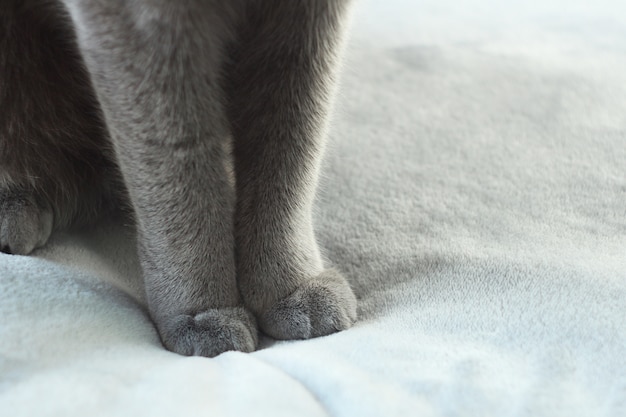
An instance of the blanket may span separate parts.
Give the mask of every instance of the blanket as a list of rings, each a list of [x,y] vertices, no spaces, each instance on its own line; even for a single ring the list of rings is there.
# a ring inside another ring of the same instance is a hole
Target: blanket
[[[315,228],[327,264],[345,272],[359,300],[359,320],[350,330],[313,340],[280,342],[264,337],[255,353],[227,352],[213,359],[180,356],[164,350],[146,311],[132,229],[122,222],[106,220],[94,227],[55,234],[49,244],[28,257],[0,254],[0,416],[408,416],[626,416],[626,4],[620,1],[549,0],[522,4],[489,0],[360,0],[355,7],[316,205]]]

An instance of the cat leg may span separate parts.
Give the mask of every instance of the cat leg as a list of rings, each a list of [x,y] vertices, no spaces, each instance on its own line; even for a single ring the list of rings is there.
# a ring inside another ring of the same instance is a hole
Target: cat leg
[[[139,252],[149,309],[166,349],[185,355],[214,356],[228,350],[251,351],[255,349],[257,338],[256,324],[252,315],[243,307],[236,283],[234,255],[233,217],[234,191],[228,180],[223,142],[230,137],[221,100],[219,75],[228,23],[219,7],[210,2],[188,1],[64,0],[76,25],[80,47],[92,76],[115,147],[117,157],[136,218]]]
[[[111,201],[107,196],[107,182],[115,177],[115,167],[106,157],[107,139],[90,82],[79,56],[72,29],[66,15],[50,1],[32,0],[5,0],[0,6],[0,127],[0,252],[24,255],[45,244],[53,229],[61,229],[77,223],[86,223],[94,219]]]
[[[341,41],[343,17],[348,5],[344,1],[311,0],[305,1],[265,1],[250,13],[251,18],[242,27],[239,48],[230,71],[229,114],[235,140],[234,147],[237,189],[236,230],[238,281],[245,304],[256,314],[262,331],[276,338],[285,339],[317,337],[348,328],[356,319],[356,299],[345,278],[335,270],[324,270],[312,226],[312,205],[323,145],[324,130],[332,87],[336,54]]]

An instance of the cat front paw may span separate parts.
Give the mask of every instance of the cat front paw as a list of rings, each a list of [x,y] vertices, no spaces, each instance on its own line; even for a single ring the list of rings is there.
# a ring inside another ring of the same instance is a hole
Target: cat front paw
[[[335,270],[327,270],[311,279],[304,282],[290,295],[278,301],[265,312],[259,315],[259,325],[266,334],[277,339],[305,339],[327,335],[339,331],[347,329],[357,320],[357,300],[346,279]]]
[[[164,345],[170,351],[187,356],[195,356],[214,357],[226,351],[252,352],[256,348],[258,341],[256,322],[252,314],[242,307],[210,309],[195,315],[179,315],[168,321],[161,329],[161,338]]]
[[[29,197],[8,192],[0,192],[0,251],[6,253],[20,255],[27,255],[36,248],[44,245],[47,241],[52,231],[53,223],[53,215],[51,210],[43,208],[38,205]]]

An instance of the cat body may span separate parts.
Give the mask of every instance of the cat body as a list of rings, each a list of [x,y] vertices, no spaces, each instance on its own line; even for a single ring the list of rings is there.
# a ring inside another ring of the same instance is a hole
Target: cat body
[[[108,208],[127,205],[134,215],[148,307],[166,349],[186,355],[214,356],[226,350],[253,351],[257,345],[257,328],[278,339],[312,338],[347,328],[356,320],[356,299],[345,278],[334,270],[324,270],[312,227],[311,211],[324,140],[324,130],[349,4],[346,0],[182,0],[5,0],[0,7],[0,146],[0,250],[23,255],[44,244],[53,230],[91,221]],[[228,171],[231,161],[235,179],[234,186]]]

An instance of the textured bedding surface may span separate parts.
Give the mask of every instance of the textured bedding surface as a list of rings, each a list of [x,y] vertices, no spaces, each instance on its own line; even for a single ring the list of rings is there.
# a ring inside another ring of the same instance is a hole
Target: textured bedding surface
[[[55,235],[50,245],[27,258],[0,254],[0,416],[167,416],[178,415],[245,416],[626,416],[626,7],[622,1],[553,1],[517,3],[482,0],[363,0],[357,3],[339,93],[330,127],[324,174],[318,195],[316,229],[328,264],[345,272],[359,298],[359,322],[349,331],[309,341],[278,342],[265,338],[255,354],[228,352],[214,359],[180,357],[164,350],[145,310],[131,229],[107,221],[92,229]]]

